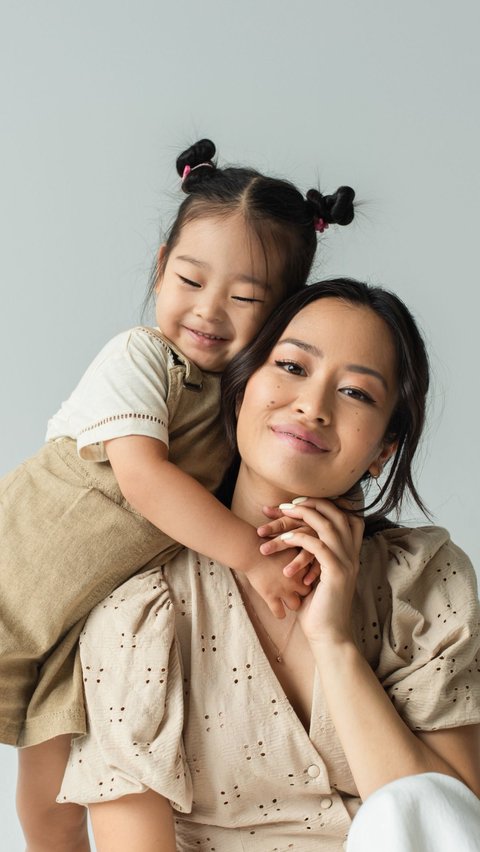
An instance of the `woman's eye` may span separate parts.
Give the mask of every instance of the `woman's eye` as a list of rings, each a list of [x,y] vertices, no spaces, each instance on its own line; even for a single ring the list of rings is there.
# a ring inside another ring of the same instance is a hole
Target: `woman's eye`
[[[275,360],[275,365],[284,371],[291,374],[296,375],[306,375],[304,368],[296,362],[292,361],[284,360]]]
[[[180,280],[184,283],[191,286],[196,288],[200,288],[201,286],[199,283],[180,275],[179,276]]]
[[[357,400],[371,404],[374,404],[374,399],[364,391],[357,388],[348,387],[341,389],[342,393],[347,396]]]

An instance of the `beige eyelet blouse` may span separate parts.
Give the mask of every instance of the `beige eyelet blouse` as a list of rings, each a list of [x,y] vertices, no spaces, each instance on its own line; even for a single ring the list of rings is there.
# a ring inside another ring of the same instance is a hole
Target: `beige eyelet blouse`
[[[89,718],[89,734],[75,740],[59,801],[99,802],[152,788],[170,799],[176,808],[177,849],[216,852],[340,852],[361,801],[316,678],[314,685],[311,723],[308,735],[292,708],[264,654],[230,570],[186,550],[161,569],[153,568],[130,579],[92,612],[81,638],[81,655]],[[410,729],[428,731],[480,722],[479,608],[475,576],[469,560],[441,528],[386,530],[365,541],[353,615],[355,641]]]

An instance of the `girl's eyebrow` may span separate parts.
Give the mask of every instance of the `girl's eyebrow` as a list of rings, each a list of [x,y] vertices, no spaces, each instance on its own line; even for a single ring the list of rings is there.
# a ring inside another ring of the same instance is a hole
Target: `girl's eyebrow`
[[[252,275],[241,274],[235,277],[237,282],[242,283],[254,284],[268,290],[269,286],[267,282]],[[190,263],[202,269],[208,269],[210,264],[188,255],[177,255],[175,259]]]
[[[361,374],[370,375],[378,379],[384,387],[387,392],[388,390],[388,385],[383,375],[375,369],[367,367],[363,365],[353,364],[348,364],[344,366],[347,371]],[[293,338],[285,338],[280,340],[278,345],[287,344],[292,344],[309,353],[319,358],[322,358],[324,354],[318,347],[305,341]]]

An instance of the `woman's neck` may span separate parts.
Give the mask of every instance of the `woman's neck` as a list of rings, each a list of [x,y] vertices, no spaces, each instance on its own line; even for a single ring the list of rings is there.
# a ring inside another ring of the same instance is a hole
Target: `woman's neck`
[[[263,506],[277,506],[281,503],[290,502],[295,495],[281,490],[273,484],[261,479],[241,464],[240,467],[232,500],[231,508],[234,514],[256,527],[268,521],[263,512]]]

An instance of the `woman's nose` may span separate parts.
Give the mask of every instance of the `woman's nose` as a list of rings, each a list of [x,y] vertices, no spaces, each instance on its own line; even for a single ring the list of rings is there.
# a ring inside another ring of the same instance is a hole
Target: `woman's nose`
[[[302,393],[296,400],[296,411],[313,421],[320,421],[325,424],[330,423],[332,416],[332,401],[328,392],[322,388],[314,385],[309,387],[305,387]]]

